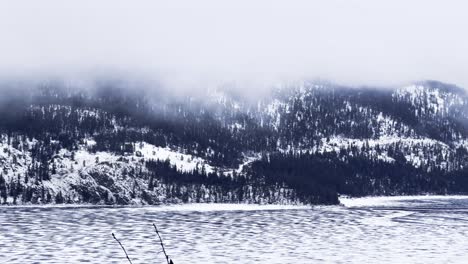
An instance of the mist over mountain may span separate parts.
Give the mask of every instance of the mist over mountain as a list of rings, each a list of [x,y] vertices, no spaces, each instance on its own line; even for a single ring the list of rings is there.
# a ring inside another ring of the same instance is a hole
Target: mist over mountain
[[[28,3],[21,1],[0,1],[0,29],[3,41],[0,50],[0,78],[34,76],[51,78],[55,76],[78,75],[82,78],[111,72],[151,77],[174,89],[186,90],[187,87],[204,86],[233,81],[243,83],[237,87],[245,92],[255,92],[263,82],[266,86],[287,80],[323,78],[345,85],[395,85],[425,78],[455,83],[468,88],[468,80],[464,71],[468,66],[468,56],[465,52],[468,40],[463,33],[468,25],[464,12],[467,8],[465,1],[453,1],[449,4],[435,0],[393,1],[384,3],[367,0],[331,0],[324,2],[297,0],[292,3],[274,0],[259,0],[254,3],[244,0],[227,3],[211,0],[183,3],[142,0],[135,4],[123,0],[82,1],[71,3],[55,0],[46,0],[36,3]],[[253,82],[255,89],[248,89],[244,83]]]
[[[278,84],[255,98],[241,92],[234,84],[185,94],[175,93],[157,84],[113,79],[82,83],[57,81],[27,83],[21,82],[3,82],[0,106],[0,199],[2,203],[82,203],[105,204],[151,204],[189,202],[306,203],[338,203],[338,195],[358,196],[437,193],[442,194],[468,193],[468,97],[465,90],[456,86],[435,81],[424,81],[392,88],[364,87],[349,87],[326,82],[303,81]]]

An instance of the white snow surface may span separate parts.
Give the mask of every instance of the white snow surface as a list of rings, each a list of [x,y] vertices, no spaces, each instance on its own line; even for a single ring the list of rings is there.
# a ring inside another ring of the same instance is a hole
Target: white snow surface
[[[176,166],[179,171],[188,172],[192,171],[197,168],[197,165],[201,170],[201,166],[205,166],[205,171],[209,173],[214,172],[214,167],[208,164],[208,162],[202,158],[187,154],[184,154],[180,151],[173,150],[167,147],[165,148],[155,146],[146,142],[136,143],[136,151],[134,154],[139,151],[140,151],[142,155],[145,160],[153,159],[162,161],[169,160],[172,165]]]
[[[464,199],[468,199],[468,196],[462,195],[419,195],[415,196],[376,196],[357,198],[343,197],[339,197],[340,203],[346,207],[372,207],[399,206],[410,200],[418,200],[422,201],[427,200],[447,200]]]

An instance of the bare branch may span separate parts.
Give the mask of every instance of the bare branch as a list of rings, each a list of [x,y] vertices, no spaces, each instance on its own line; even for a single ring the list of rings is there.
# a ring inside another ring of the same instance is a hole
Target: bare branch
[[[166,260],[168,264],[172,263],[172,260],[169,260],[169,257],[166,252],[163,244],[162,239],[158,230],[155,224],[153,222],[153,225],[155,229],[157,235],[158,235],[162,249],[162,251],[164,254],[166,258]]]
[[[113,238],[118,242],[125,254],[127,259],[128,260],[130,264],[133,264],[126,251],[124,247],[120,241],[118,240],[114,234],[113,232],[112,234]]]

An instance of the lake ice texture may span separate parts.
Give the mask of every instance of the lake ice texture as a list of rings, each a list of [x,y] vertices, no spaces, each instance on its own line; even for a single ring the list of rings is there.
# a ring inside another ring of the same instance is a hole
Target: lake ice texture
[[[342,199],[343,206],[325,206],[303,207],[293,206],[195,205],[129,208],[81,207],[0,207],[0,263],[128,263],[121,249],[111,235],[113,231],[126,248],[133,263],[166,263],[151,224],[156,223],[161,231],[167,252],[173,259],[175,264],[188,263],[269,263],[273,264],[300,263],[468,263],[468,196],[420,196],[416,197],[399,197]]]

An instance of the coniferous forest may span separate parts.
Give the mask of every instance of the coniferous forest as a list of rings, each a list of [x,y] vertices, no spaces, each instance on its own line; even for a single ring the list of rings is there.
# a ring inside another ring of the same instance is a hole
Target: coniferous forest
[[[133,85],[117,81],[100,81],[89,87],[78,87],[58,81],[40,83],[1,83],[4,94],[0,100],[0,202],[5,204],[54,203],[135,204],[184,203],[192,202],[337,204],[339,195],[361,196],[379,195],[468,193],[468,98],[464,89],[432,80],[397,88],[343,87],[327,83],[299,82],[272,88],[269,93],[253,98],[225,89],[210,90],[196,95],[175,95],[166,89]]]

